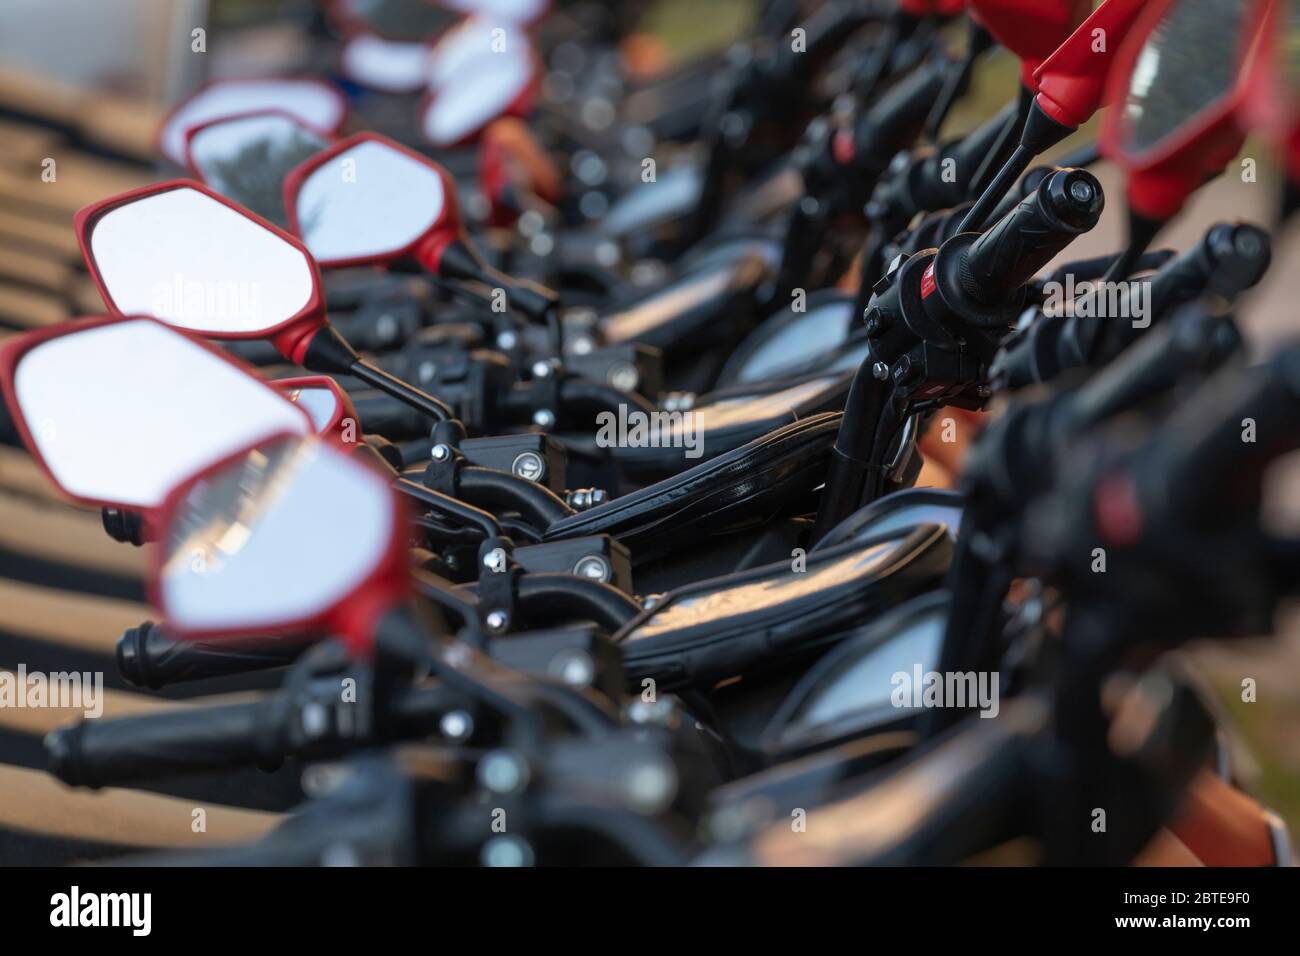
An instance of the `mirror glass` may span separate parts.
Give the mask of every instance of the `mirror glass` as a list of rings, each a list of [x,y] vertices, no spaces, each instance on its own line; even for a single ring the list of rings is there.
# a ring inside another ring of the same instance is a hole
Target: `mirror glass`
[[[426,65],[429,49],[424,43],[387,40],[372,33],[355,35],[345,42],[339,57],[343,70],[349,79],[363,86],[380,91],[398,93],[420,89],[425,81]]]
[[[285,393],[287,398],[300,406],[310,417],[315,431],[319,434],[329,427],[338,409],[338,401],[333,391],[326,387],[295,387]]]
[[[936,669],[947,619],[947,602],[930,600],[928,595],[923,606],[890,628],[873,628],[834,651],[819,676],[807,690],[791,715],[790,729],[797,732],[815,725],[837,722],[855,713],[888,710],[891,717],[897,714],[890,699],[894,690],[893,675],[901,672],[912,676],[919,665],[922,674]]]
[[[189,140],[189,161],[205,183],[218,192],[283,228],[287,225],[283,196],[283,183],[289,171],[328,145],[326,139],[285,113],[261,113],[219,120],[195,130]]]
[[[498,22],[471,17],[445,33],[431,50],[426,66],[427,83],[431,89],[438,90],[446,83],[467,77],[479,78],[506,68],[505,64],[530,61],[532,48],[527,33],[508,22]]]
[[[431,95],[421,119],[423,134],[435,145],[450,146],[474,136],[492,121],[504,115],[534,80],[535,62],[530,41],[521,30],[473,18],[449,33],[436,45],[429,58],[428,79]]]
[[[345,19],[362,22],[372,31],[386,38],[399,41],[416,41],[425,39],[444,29],[455,21],[455,16],[446,9],[449,4],[437,6],[428,0],[339,0],[339,10]]]
[[[301,237],[313,256],[323,265],[342,260],[381,259],[401,251],[436,228],[444,218],[450,199],[445,193],[444,180],[438,168],[382,142],[367,139],[330,158],[304,178],[293,200]]]
[[[113,304],[123,314],[148,314],[176,326],[209,335],[256,335],[277,327],[301,312],[309,303],[316,285],[313,264],[301,251],[253,219],[196,189],[184,187],[143,196],[108,211],[91,224],[90,255]]]
[[[1150,154],[1232,91],[1242,59],[1243,18],[1250,8],[1250,0],[1173,0],[1143,45],[1134,63],[1121,119],[1121,150],[1132,160]]]
[[[851,300],[838,300],[809,309],[801,315],[788,313],[792,320],[784,321],[779,328],[750,354],[737,377],[738,382],[753,382],[776,377],[783,371],[795,369],[841,344],[848,335],[850,328],[848,318],[853,306]]]
[[[284,439],[263,446],[201,477],[184,492],[163,535],[165,551],[158,591],[168,624],[183,632],[281,628],[318,617],[343,602],[381,566],[396,534],[392,492],[375,473],[321,441]]]
[[[203,467],[267,435],[284,431],[305,434],[310,428],[306,415],[283,396],[196,342],[154,321],[130,319],[49,339],[20,356],[12,381],[19,409],[39,454],[60,486],[74,497],[138,508],[156,508],[171,488]]]
[[[216,83],[201,90],[183,104],[167,119],[160,133],[159,148],[169,160],[179,165],[185,162],[185,135],[190,128],[217,118],[258,111],[277,110],[295,116],[311,128],[328,131],[336,130],[342,122],[346,108],[342,95],[329,86],[313,80],[268,79],[227,81]]]

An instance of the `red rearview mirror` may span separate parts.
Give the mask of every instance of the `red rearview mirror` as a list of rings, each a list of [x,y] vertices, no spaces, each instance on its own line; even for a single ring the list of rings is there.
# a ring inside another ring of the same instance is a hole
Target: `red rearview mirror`
[[[303,633],[319,630],[344,636],[355,653],[370,648],[376,620],[405,596],[409,588],[405,543],[407,523],[399,500],[385,479],[358,459],[314,438],[281,436],[247,447],[182,482],[168,495],[162,510],[162,533],[149,580],[151,597],[173,632],[188,637],[276,632]]]
[[[0,385],[22,441],[54,484],[75,500],[101,506],[151,511],[158,508],[170,487],[192,472],[258,439],[276,432],[311,433],[308,415],[232,358],[201,341],[148,317],[81,319],[16,337],[0,349]]]
[[[1021,59],[1022,80],[1027,88],[1034,88],[1034,74],[1046,59],[1062,44],[1092,11],[1092,0],[969,0],[969,14],[986,28],[1001,45]]]
[[[1110,95],[1115,107],[1108,115],[1102,134],[1103,152],[1127,171],[1130,209],[1151,220],[1166,220],[1175,214],[1194,190],[1222,169],[1241,147],[1245,137],[1235,118],[1246,91],[1247,67],[1257,51],[1261,22],[1253,15],[1252,4],[1241,0],[1156,0],[1148,6],[1119,51],[1111,80]]]

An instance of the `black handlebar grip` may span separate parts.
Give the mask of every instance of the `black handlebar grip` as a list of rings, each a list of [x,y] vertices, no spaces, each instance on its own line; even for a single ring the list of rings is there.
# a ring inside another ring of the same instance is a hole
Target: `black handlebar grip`
[[[259,702],[207,707],[183,707],[152,714],[112,719],[85,720],[75,725],[50,732],[44,742],[51,774],[69,785],[95,787],[132,783],[168,775],[224,769],[256,764],[270,770],[276,762],[264,760],[259,748]]]
[[[943,87],[946,77],[946,62],[936,61],[907,75],[880,97],[873,107],[862,115],[853,126],[854,166],[861,172],[877,174],[885,169],[893,156],[911,142]]]
[[[1248,223],[1217,223],[1207,231],[1200,242],[1161,268],[1150,280],[1150,310],[1153,317],[1159,318],[1179,304],[1195,297],[1209,288],[1230,301],[1246,289],[1258,283],[1265,273],[1271,261],[1271,242],[1268,233],[1259,227]]]
[[[117,660],[120,674],[128,681],[137,686],[156,689],[182,682],[230,674],[252,672],[286,665],[296,659],[309,644],[302,641],[271,637],[257,637],[208,641],[178,639],[167,633],[160,625],[147,621],[124,632],[117,644]]]
[[[1300,346],[1281,350],[1269,363],[1240,372],[1228,369],[1209,381],[1178,408],[1151,447],[1152,472],[1160,477],[1161,499],[1170,510],[1185,516],[1201,514],[1230,515],[1238,504],[1253,508],[1259,499],[1262,476],[1276,459],[1300,447]],[[1243,440],[1248,428],[1254,440]]]
[[[918,212],[935,212],[958,206],[968,198],[971,184],[980,166],[998,146],[998,139],[1004,128],[1016,119],[1016,105],[1012,103],[997,115],[963,137],[945,144],[936,150],[912,160],[897,174],[884,180],[873,197],[869,213],[891,235],[904,228]],[[1010,150],[1004,150],[1003,161]]]
[[[1090,173],[1081,169],[1060,169],[1048,176],[1034,192],[971,244],[961,261],[959,279],[962,291],[973,300],[987,306],[994,306],[1011,298],[1041,269],[1079,235],[1092,229],[1099,221],[1104,205],[1104,195],[1100,182]]]

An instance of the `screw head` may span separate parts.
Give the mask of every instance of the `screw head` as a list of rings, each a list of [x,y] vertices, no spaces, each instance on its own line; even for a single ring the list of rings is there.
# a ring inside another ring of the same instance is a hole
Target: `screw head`
[[[579,650],[568,650],[556,655],[547,669],[568,685],[581,688],[590,686],[595,675],[595,666],[591,658],[586,652]]]
[[[531,451],[525,451],[517,456],[512,463],[512,472],[518,476],[534,482],[540,481],[545,473],[545,462],[539,454]]]
[[[499,348],[506,351],[514,349],[518,343],[518,336],[512,331],[507,330],[499,333],[496,339],[496,343]]]
[[[552,370],[551,365],[545,361],[537,361],[532,366],[532,373],[535,378],[546,378],[551,374]]]
[[[464,740],[472,734],[474,726],[472,718],[465,710],[452,710],[443,715],[439,723],[440,731],[444,737],[453,740]]]
[[[1075,179],[1070,186],[1070,193],[1072,198],[1080,203],[1086,203],[1091,201],[1094,195],[1094,191],[1090,183],[1082,179]]]
[[[299,717],[302,730],[305,736],[309,738],[317,738],[323,735],[328,728],[328,715],[326,709],[318,703],[313,702],[305,705],[301,708]]]
[[[534,414],[532,418],[534,424],[543,428],[549,428],[554,426],[556,420],[553,412],[548,409],[539,409]]]
[[[508,834],[494,836],[484,843],[480,852],[480,862],[487,867],[527,867],[532,865],[534,857],[531,846],[521,838]]]
[[[1250,257],[1256,256],[1260,253],[1262,245],[1258,235],[1253,230],[1243,229],[1238,231],[1234,241],[1234,246],[1240,254]]]
[[[872,367],[872,373],[875,378],[882,381],[886,380],[889,376],[890,372],[888,365],[882,361],[876,361]]]
[[[516,792],[526,786],[529,774],[527,765],[520,755],[508,750],[496,750],[488,753],[480,760],[476,768],[476,776],[481,786],[494,793],[503,794]]]
[[[508,616],[504,611],[498,610],[492,610],[486,617],[486,624],[489,630],[494,633],[499,633],[504,632],[508,624]]]
[[[675,794],[677,786],[677,778],[674,769],[664,761],[654,760],[641,761],[626,777],[624,785],[626,800],[631,807],[642,812],[651,813],[661,810],[669,804]]]
[[[607,379],[612,386],[623,391],[633,391],[639,383],[639,375],[635,366],[628,362],[617,362],[610,366],[607,375]]]
[[[451,456],[451,449],[446,443],[436,443],[431,450],[431,456],[432,460],[439,462],[447,461]]]
[[[607,582],[610,577],[610,567],[602,555],[585,555],[575,564],[573,573],[580,577]]]

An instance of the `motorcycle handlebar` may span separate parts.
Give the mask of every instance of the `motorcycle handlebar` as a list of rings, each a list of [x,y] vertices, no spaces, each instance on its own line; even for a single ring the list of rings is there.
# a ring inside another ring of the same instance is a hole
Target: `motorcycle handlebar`
[[[98,788],[184,774],[256,766],[268,771],[276,769],[286,756],[338,754],[349,749],[353,728],[328,724],[317,733],[296,734],[291,723],[310,706],[326,707],[340,699],[336,680],[297,692],[286,690],[248,702],[213,706],[181,706],[161,712],[121,718],[89,720],[53,731],[44,739],[51,774],[69,785]],[[401,691],[388,707],[396,733],[416,735],[435,727],[441,713],[461,699],[455,690],[441,683],[411,687]]]
[[[1093,228],[1099,220],[1104,206],[1104,195],[1100,183],[1092,174],[1080,169],[1060,169],[1048,176],[1034,193],[1021,202],[985,233],[974,240],[962,260],[960,279],[963,291],[978,302],[989,305],[1004,301],[1011,296],[1079,235]]]
[[[93,787],[134,782],[167,775],[258,765],[270,771],[278,765],[279,758],[263,753],[259,745],[260,702],[203,707],[181,707],[161,713],[105,720],[83,721],[73,726],[56,729],[44,738],[50,773],[68,785]]]
[[[309,645],[299,640],[264,637],[202,641],[178,639],[154,622],[147,621],[126,630],[119,639],[116,652],[119,671],[125,679],[136,686],[157,689],[178,683],[237,673],[246,673],[287,665],[297,658]]]

